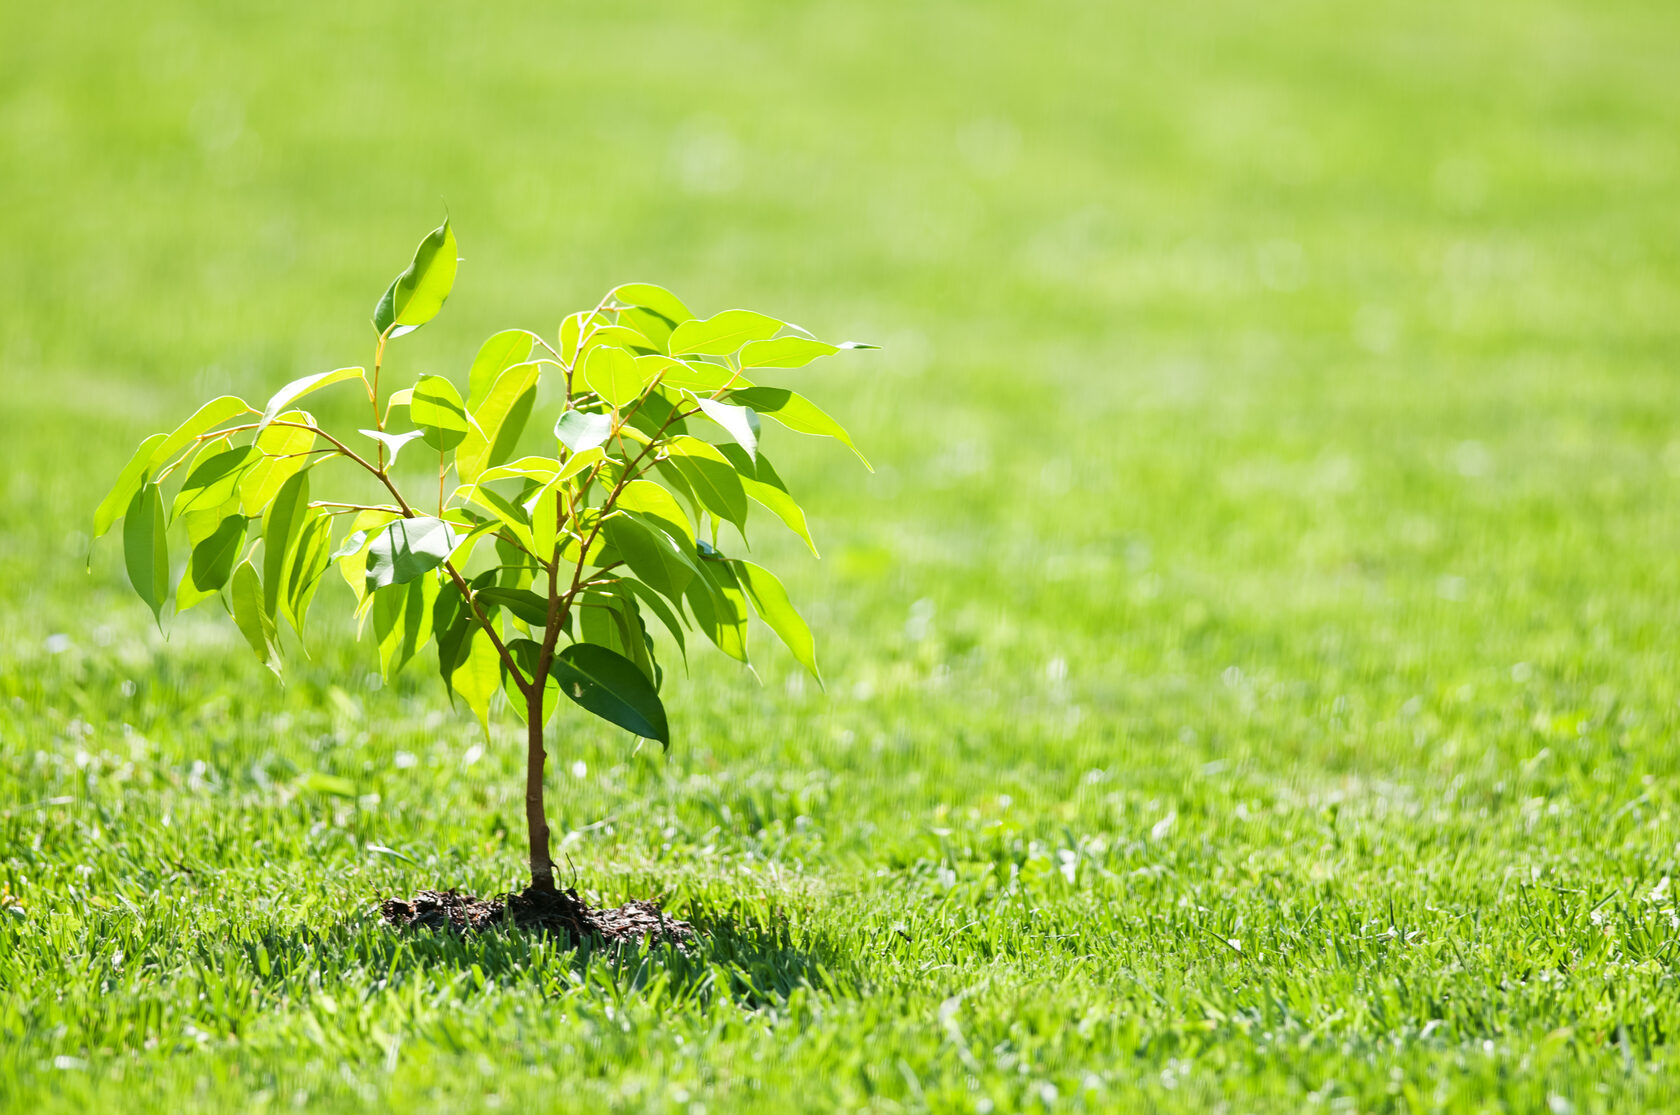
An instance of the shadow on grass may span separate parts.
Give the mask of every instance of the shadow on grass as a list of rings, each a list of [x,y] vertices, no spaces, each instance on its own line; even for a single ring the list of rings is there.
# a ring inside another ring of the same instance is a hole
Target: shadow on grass
[[[725,913],[696,901],[673,913],[694,926],[695,938],[682,947],[669,943],[610,944],[597,939],[580,941],[508,925],[467,933],[448,930],[392,928],[375,910],[320,926],[305,925],[256,933],[231,944],[245,955],[256,983],[282,984],[336,967],[346,974],[356,968],[378,979],[396,980],[420,973],[470,974],[471,984],[538,985],[555,994],[590,983],[615,996],[653,995],[708,1003],[721,997],[749,1008],[778,1005],[800,987],[837,997],[854,997],[861,983],[854,958],[822,934],[793,927],[783,910],[747,911],[737,904]]]

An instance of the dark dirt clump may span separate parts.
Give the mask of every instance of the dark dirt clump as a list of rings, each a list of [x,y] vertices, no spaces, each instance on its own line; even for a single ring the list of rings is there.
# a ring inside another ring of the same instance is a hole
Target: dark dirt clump
[[[451,889],[447,891],[422,890],[409,899],[390,898],[379,907],[385,923],[399,929],[425,928],[469,933],[505,925],[563,936],[578,944],[591,939],[614,943],[636,943],[665,940],[683,946],[695,937],[692,926],[665,913],[656,903],[636,899],[614,908],[594,909],[572,890],[527,890],[483,899]]]

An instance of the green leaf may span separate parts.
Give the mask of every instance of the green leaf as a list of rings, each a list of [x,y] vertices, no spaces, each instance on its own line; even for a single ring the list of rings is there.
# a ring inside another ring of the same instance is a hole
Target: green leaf
[[[134,495],[127,510],[124,525],[124,545],[126,569],[132,586],[140,597],[151,609],[161,629],[161,613],[169,590],[169,560],[164,513],[160,489],[155,483],[147,482]]]
[[[604,326],[610,324],[610,319],[603,314],[592,311],[579,311],[564,318],[559,331],[559,346],[562,360],[568,365],[574,365],[579,354],[584,335],[593,326]]]
[[[724,311],[704,321],[685,321],[672,332],[668,350],[673,357],[688,354],[728,355],[735,352],[747,343],[771,338],[782,328],[783,322],[752,311],[737,309]]]
[[[696,540],[696,535],[688,517],[674,496],[656,482],[639,479],[628,482],[621,491],[615,505],[619,509],[638,512],[653,522],[672,537],[686,541],[686,549],[693,550]]]
[[[433,611],[433,631],[437,646],[439,672],[453,703],[454,695],[452,680],[455,670],[465,658],[471,625],[475,622],[458,586],[451,581],[441,583]]]
[[[781,582],[769,571],[755,564],[741,560],[730,562],[736,573],[748,599],[759,616],[785,644],[793,655],[820,683],[821,677],[816,661],[814,639],[807,624],[792,605]]]
[[[335,564],[357,600],[357,623],[365,619],[369,601],[366,585],[366,566],[367,550],[376,529],[400,517],[396,511],[366,510],[357,513],[352,520],[349,535],[328,560]]]
[[[600,347],[591,349],[584,363],[584,380],[589,387],[615,408],[623,408],[641,395],[644,385],[643,375],[635,356],[619,348]]]
[[[372,617],[380,654],[382,675],[388,679],[395,676],[431,638],[433,610],[440,583],[436,577],[420,577],[406,583],[386,586],[373,594]]]
[[[686,589],[685,596],[698,627],[721,651],[744,663],[748,662],[747,647],[747,605],[744,592],[734,571],[726,562],[718,560],[700,560],[698,566],[701,576],[695,578]]]
[[[328,566],[331,549],[332,516],[323,508],[307,508],[287,562],[285,591],[281,610],[301,639],[304,633],[306,615],[318,587],[320,577]]]
[[[756,456],[761,426],[758,416],[750,407],[729,404],[705,397],[697,397],[697,404],[703,413],[728,433],[731,438],[751,456]]]
[[[307,455],[314,447],[316,436],[310,429],[299,429],[296,425],[275,424],[264,430],[253,442],[264,457],[243,474],[238,484],[242,513],[250,518],[261,514],[287,480],[309,466]],[[313,417],[301,409],[283,413],[276,421],[308,425],[313,425]]]
[[[474,482],[481,484],[515,478],[536,480],[542,483],[547,483],[555,479],[562,467],[558,461],[552,458],[536,456],[527,456],[514,461],[487,469],[475,478]]]
[[[605,450],[598,445],[570,455],[562,465],[554,478],[554,482],[563,483],[596,464],[606,460]]]
[[[461,655],[449,681],[454,692],[460,695],[479,721],[488,739],[489,704],[501,685],[501,667],[500,656],[483,628],[473,621],[466,636],[465,653]]]
[[[872,467],[852,441],[848,433],[836,421],[807,399],[787,389],[768,387],[752,387],[730,391],[729,396],[732,401],[745,405],[797,432],[835,438],[850,448],[872,472]]]
[[[583,341],[583,347],[591,352],[598,347],[613,348],[632,356],[658,354],[663,345],[627,324],[597,325]]]
[[[485,393],[485,398],[472,411],[473,424],[457,454],[457,470],[464,481],[473,481],[486,469],[504,461],[510,456],[523,431],[535,402],[539,365],[532,363],[522,363],[506,369]]]
[[[633,598],[616,591],[617,585],[588,590],[577,598],[576,604],[580,619],[579,641],[606,648],[629,659],[658,690],[659,674],[647,645],[646,632]]]
[[[239,564],[232,577],[231,608],[235,623],[261,662],[277,676],[281,676],[281,661],[276,627],[272,615],[263,606],[264,591],[254,565],[248,560]]]
[[[665,353],[669,338],[677,323],[653,311],[638,306],[619,311],[619,319],[620,323],[645,337],[648,345],[657,353]]]
[[[184,611],[194,604],[215,594],[230,580],[245,538],[247,523],[236,502],[229,505],[234,509],[201,540],[196,540],[189,557],[188,565],[176,594],[177,612]]]
[[[479,408],[503,373],[510,368],[529,360],[534,344],[534,338],[527,330],[511,329],[493,335],[483,343],[471,366],[469,377],[468,409],[476,414]]]
[[[548,601],[531,590],[500,587],[488,587],[477,591],[474,596],[486,610],[496,607],[504,608],[519,620],[540,630],[546,628],[548,620]]]
[[[114,485],[95,510],[93,536],[95,540],[104,535],[127,508],[150,475],[153,451],[168,436],[157,432],[143,441],[120,473]]]
[[[465,566],[476,549],[479,541],[500,529],[501,521],[494,518],[486,517],[471,528],[465,536],[457,535],[456,545],[447,560],[460,568]],[[451,522],[461,526],[456,517],[463,509],[455,508],[446,512]]]
[[[701,361],[682,361],[668,358],[660,381],[663,386],[688,390],[698,393],[714,393],[728,387],[749,387],[753,384],[725,365]],[[643,356],[642,360],[661,359]]]
[[[715,446],[691,436],[683,435],[671,440],[666,447],[666,463],[677,471],[704,507],[720,518],[744,528],[747,509],[746,496],[739,477],[734,468]]]
[[[155,449],[151,461],[151,468],[161,467],[178,453],[192,444],[197,437],[234,417],[252,412],[252,408],[244,400],[234,396],[221,396],[206,403],[170,433],[165,441]]]
[[[833,354],[839,350],[837,346],[803,337],[789,336],[753,342],[743,348],[740,355],[742,368],[763,368],[796,369],[805,366],[817,358]]]
[[[218,508],[233,498],[245,473],[262,459],[262,453],[253,446],[243,446],[213,453],[197,460],[174,501],[171,512],[171,522],[179,519],[184,513]]]
[[[736,469],[746,494],[776,515],[786,526],[806,542],[814,556],[821,558],[809,529],[804,512],[788,492],[786,486],[769,461],[761,452],[754,460],[739,445],[723,445],[718,448]]]
[[[372,323],[377,333],[395,338],[417,329],[437,315],[451,291],[458,267],[458,246],[448,220],[443,225],[426,236],[419,246],[409,267],[396,278],[376,306]]]
[[[507,650],[517,665],[519,672],[525,680],[535,677],[541,649],[539,642],[526,638],[516,638],[505,642]],[[511,708],[522,722],[527,722],[526,698],[503,663],[503,687]],[[551,715],[557,706],[558,682],[551,671],[545,680],[543,703],[544,720]]]
[[[411,421],[421,432],[426,443],[441,452],[456,448],[467,437],[469,425],[459,393],[451,381],[445,377],[434,375],[424,375],[418,380],[413,390],[409,409]]]
[[[264,610],[271,618],[279,615],[286,568],[309,512],[309,474],[305,470],[290,478],[281,488],[267,512],[264,522],[264,552],[262,578],[264,593]]]
[[[367,551],[366,588],[370,593],[386,585],[407,583],[442,564],[454,548],[456,535],[450,525],[442,520],[428,517],[417,517],[393,521],[377,535]]]
[[[358,429],[359,432],[383,445],[388,453],[386,461],[387,467],[394,465],[402,448],[411,441],[425,436],[425,430],[413,430],[395,434],[378,430]]]
[[[695,573],[692,562],[684,557],[677,543],[665,532],[641,520],[634,512],[623,512],[606,519],[603,529],[608,542],[616,549],[635,576],[657,591],[673,599],[678,598]]]
[[[571,452],[578,453],[604,444],[612,434],[612,421],[610,416],[568,409],[557,421],[554,430],[555,437]]]
[[[656,591],[634,579],[624,579],[620,584],[633,594],[658,617],[673,637],[686,661],[686,644],[680,608],[674,609]]]
[[[577,643],[566,647],[555,656],[550,669],[566,696],[590,712],[643,738],[656,739],[668,749],[670,737],[666,714],[655,688],[633,661],[607,648],[587,643]]]
[[[278,416],[280,412],[302,397],[329,386],[352,379],[360,380],[367,387],[364,371],[361,367],[348,367],[300,378],[289,383],[271,397],[256,428],[259,436]]]
[[[608,296],[618,304],[645,308],[676,324],[692,320],[694,316],[680,299],[663,287],[647,283],[627,283],[614,288]]]
[[[506,526],[527,551],[532,551],[536,548],[530,518],[523,507],[489,488],[474,486],[469,491],[469,497],[475,503],[487,509]]]

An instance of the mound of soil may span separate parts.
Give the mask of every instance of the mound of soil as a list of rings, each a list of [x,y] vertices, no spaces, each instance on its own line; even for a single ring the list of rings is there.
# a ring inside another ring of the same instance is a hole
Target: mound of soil
[[[384,921],[395,928],[446,930],[465,933],[509,925],[522,929],[563,935],[576,944],[592,939],[613,943],[670,942],[683,946],[694,939],[693,926],[671,917],[652,901],[633,900],[615,908],[596,909],[581,899],[574,890],[527,890],[483,899],[451,889],[447,891],[423,890],[409,899],[385,899],[380,908]]]

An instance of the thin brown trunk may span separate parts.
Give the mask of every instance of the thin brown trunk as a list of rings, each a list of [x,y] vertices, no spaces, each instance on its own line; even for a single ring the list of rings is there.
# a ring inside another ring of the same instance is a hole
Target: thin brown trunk
[[[549,830],[544,809],[544,779],[545,753],[543,738],[543,688],[539,683],[527,704],[528,738],[526,809],[532,885],[534,889],[552,891],[555,887],[549,847]]]

